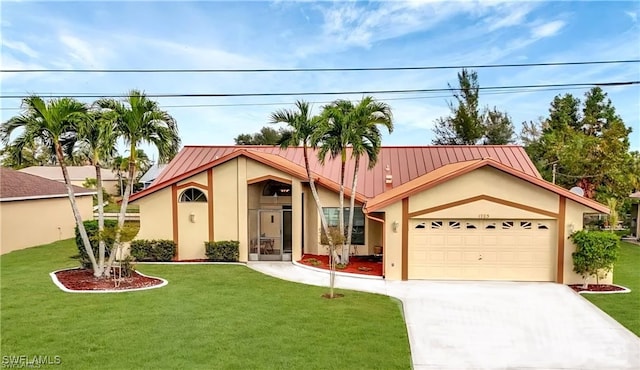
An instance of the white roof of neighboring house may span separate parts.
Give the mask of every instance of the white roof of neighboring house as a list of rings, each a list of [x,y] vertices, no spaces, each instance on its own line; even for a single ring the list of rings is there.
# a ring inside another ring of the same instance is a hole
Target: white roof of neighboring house
[[[167,165],[168,164],[153,164],[149,169],[140,179],[139,182],[144,183],[148,183],[153,181],[157,178]]]
[[[57,181],[25,173],[8,168],[0,167],[0,202],[10,201],[66,197],[68,196],[66,187],[64,184]],[[84,196],[96,194],[95,190],[86,189],[78,186],[73,186],[74,191],[76,196]]]
[[[61,168],[58,166],[32,166],[19,170],[19,171],[58,181],[64,181]],[[68,166],[67,168],[69,175],[71,181],[83,181],[88,178],[96,178],[95,166],[88,165],[86,166]],[[117,175],[108,169],[102,168],[101,171],[102,181],[117,181]]]

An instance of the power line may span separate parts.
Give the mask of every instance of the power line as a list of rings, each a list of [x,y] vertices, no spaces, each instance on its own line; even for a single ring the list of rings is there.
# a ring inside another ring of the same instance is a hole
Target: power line
[[[194,108],[217,107],[255,106],[280,106],[288,104],[294,104],[291,102],[266,102],[262,103],[231,103],[209,104],[160,105],[163,108]],[[557,91],[557,88],[543,88],[539,89],[528,89],[505,91],[496,91],[488,92],[482,95],[505,95],[521,93],[525,93],[549,91]],[[421,96],[403,97],[387,98],[383,100],[387,101],[416,100],[443,98],[448,98],[452,95],[432,95],[428,96]],[[0,107],[0,110],[20,110],[23,108],[17,107]],[[309,101],[310,104],[328,104],[332,101]],[[581,90],[587,87],[569,87],[562,90]],[[42,96],[46,96],[55,93],[48,93],[40,92],[34,94]],[[73,95],[77,93],[69,93]]]
[[[338,95],[390,94],[422,93],[452,91],[461,90],[458,88],[447,87],[449,88],[419,89],[377,90],[351,91],[309,92],[285,92],[263,93],[157,93],[145,94],[150,98],[179,98],[232,97],[253,97],[276,96],[307,96]],[[640,81],[619,81],[615,82],[570,83],[560,84],[522,85],[481,87],[478,90],[512,90],[517,89],[550,88],[585,87],[596,86],[627,86],[640,84]],[[129,95],[123,94],[110,94],[88,93],[90,94],[78,95],[52,94],[45,97],[50,98],[62,98],[66,97],[81,98],[125,98]],[[0,95],[0,99],[21,99],[26,95]]]
[[[562,66],[636,63],[640,62],[640,59],[632,59],[628,60],[589,61],[569,62],[526,63],[514,64],[499,64],[440,66],[420,66],[398,67],[370,67],[348,68],[273,68],[251,69],[0,69],[1,73],[254,73],[277,72],[333,72],[356,71],[388,71],[421,70],[462,69],[504,68],[525,67]]]

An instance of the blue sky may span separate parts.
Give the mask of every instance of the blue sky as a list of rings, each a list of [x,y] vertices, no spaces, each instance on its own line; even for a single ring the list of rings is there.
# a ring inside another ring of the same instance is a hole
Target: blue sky
[[[424,1],[396,2],[205,2],[52,2],[1,2],[2,69],[38,68],[91,69],[136,68],[230,69],[247,68],[380,67],[556,62],[640,59],[640,2],[563,2],[468,1],[444,2]],[[27,74],[5,73],[0,76],[2,95],[33,93],[45,94],[123,93],[135,87],[150,93],[226,93],[346,91],[447,88],[447,82],[455,85],[457,69],[415,71],[235,74]],[[237,134],[256,132],[267,123],[270,112],[280,108],[290,108],[297,97],[244,97],[240,98],[163,98],[158,100],[178,121],[183,144],[232,144]],[[494,86],[623,81],[640,80],[640,64],[478,69],[480,86]],[[434,120],[447,113],[448,92],[374,96],[392,105],[397,129],[383,141],[385,145],[430,145]],[[587,89],[559,90],[502,94],[480,93],[481,104],[509,112],[519,132],[521,122],[544,117],[555,94],[571,93],[581,97]],[[621,116],[632,129],[632,149],[640,150],[640,85],[605,89]],[[2,122],[18,112],[20,100],[0,99]],[[307,96],[317,110],[334,96]],[[183,105],[218,105],[188,108]],[[358,95],[343,98],[359,99]]]

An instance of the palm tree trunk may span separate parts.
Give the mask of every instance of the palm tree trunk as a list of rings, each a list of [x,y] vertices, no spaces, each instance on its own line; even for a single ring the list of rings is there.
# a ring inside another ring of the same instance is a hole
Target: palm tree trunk
[[[75,220],[85,249],[91,262],[94,272],[94,276],[98,277],[102,275],[102,271],[96,262],[94,254],[80,213],[76,201],[74,191],[69,179],[68,171],[64,163],[64,156],[60,144],[56,142],[55,145],[56,156],[62,171],[65,184]]]
[[[355,199],[358,177],[360,157],[356,155],[355,161],[355,165],[352,186],[350,200],[350,210],[349,215],[347,235],[346,244],[348,249],[350,250],[352,240],[353,224],[354,215]]]
[[[119,212],[118,221],[114,242],[107,265],[107,269],[110,269],[114,262],[118,251],[121,245],[122,230],[124,226],[125,219],[128,202],[130,197],[136,170],[135,146],[131,144],[129,163],[129,167],[128,180],[121,203],[120,214]]]
[[[340,184],[339,197],[339,229],[343,237],[341,239],[342,254],[341,257],[341,263],[348,264],[349,260],[349,246],[345,242],[345,237],[344,233],[345,229],[344,220],[344,183],[346,164],[346,150],[343,148],[341,158]]]
[[[96,172],[96,182],[98,204],[98,223],[99,239],[98,262],[98,266],[103,269],[105,265],[105,249],[104,232],[104,205],[102,181],[101,172],[101,168],[98,160],[94,156],[94,164]]]
[[[338,258],[335,249],[334,243],[329,232],[327,220],[324,214],[319,196],[311,172],[308,157],[308,152],[306,142],[303,146],[303,154],[305,165],[305,167],[311,190],[321,221],[321,226],[326,236],[329,243],[330,253],[329,261],[330,273],[330,298],[334,298],[335,272],[335,262]]]

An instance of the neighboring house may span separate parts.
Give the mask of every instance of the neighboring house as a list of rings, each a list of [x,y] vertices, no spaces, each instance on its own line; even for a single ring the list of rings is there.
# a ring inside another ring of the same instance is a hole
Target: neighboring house
[[[82,186],[86,179],[96,179],[96,174],[95,167],[88,165],[86,166],[69,166],[67,167],[71,184],[78,186]],[[59,166],[33,166],[18,170],[20,171],[60,182],[64,182],[62,171]],[[114,195],[118,195],[118,190],[117,186],[118,182],[118,176],[109,169],[102,168],[101,172],[103,188],[110,194]]]
[[[0,253],[4,254],[12,251],[74,237],[75,222],[66,187],[63,183],[14,170],[0,167]],[[91,190],[79,187],[74,187],[77,203],[83,220],[92,220],[92,195],[96,194],[95,190]]]
[[[145,189],[149,187],[153,182],[161,173],[163,170],[167,165],[168,164],[155,164],[150,167],[148,171],[144,173],[139,180],[139,182],[143,184],[143,189]]]
[[[630,195],[630,198],[635,201],[632,203],[631,214],[631,233],[635,238],[640,240],[640,191],[634,193]]]
[[[369,170],[366,158],[362,159],[356,198],[354,241],[356,254],[367,255],[382,252],[385,278],[392,280],[429,279],[547,281],[575,284],[583,280],[572,271],[572,253],[576,248],[567,238],[570,233],[583,227],[583,213],[609,213],[608,207],[543,180],[522,147],[514,146],[426,146],[422,147],[382,147],[376,166]],[[320,244],[321,226],[303,164],[302,148],[281,149],[263,146],[185,146],[149,188],[133,195],[131,201],[140,206],[141,221],[138,239],[173,239],[177,244],[176,260],[204,258],[204,240],[236,240],[240,242],[240,261],[300,259],[303,254],[326,254],[328,249]],[[339,160],[328,159],[322,167],[313,152],[309,151],[311,166],[328,222],[335,226],[338,221]],[[346,184],[350,184],[353,170],[346,172]]]

